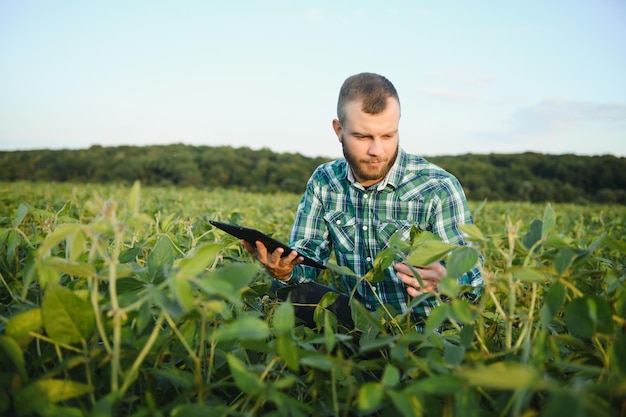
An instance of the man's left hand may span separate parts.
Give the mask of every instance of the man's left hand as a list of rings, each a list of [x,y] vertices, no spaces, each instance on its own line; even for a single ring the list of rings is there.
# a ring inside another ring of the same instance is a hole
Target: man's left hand
[[[437,286],[442,278],[446,276],[446,269],[440,262],[435,262],[422,267],[413,266],[412,268],[403,263],[396,263],[394,267],[396,271],[396,275],[407,287],[407,292],[411,297],[416,297],[425,292],[433,292],[437,290]],[[417,278],[413,275],[414,271],[419,274],[425,287],[421,287]]]

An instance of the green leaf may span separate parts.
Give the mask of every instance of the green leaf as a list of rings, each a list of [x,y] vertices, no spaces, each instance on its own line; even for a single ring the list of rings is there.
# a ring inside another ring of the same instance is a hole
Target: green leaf
[[[96,274],[95,266],[93,264],[87,263],[72,262],[58,257],[49,257],[42,260],[45,264],[60,273],[75,277],[86,278],[95,276]]]
[[[77,223],[66,223],[57,227],[51,234],[47,236],[43,243],[39,246],[38,251],[39,256],[42,257],[48,255],[49,251],[58,244],[69,236],[80,231],[83,226]]]
[[[321,308],[327,308],[333,304],[336,301],[340,294],[332,291],[326,292],[319,302],[318,305]]]
[[[194,297],[192,288],[191,284],[189,280],[179,275],[177,275],[169,279],[168,283],[173,295],[179,304],[182,308],[184,312],[188,312],[194,308]]]
[[[387,388],[393,388],[399,384],[400,380],[400,371],[394,366],[390,364],[387,364],[383,373],[381,381],[382,385]]]
[[[542,230],[541,231],[542,237],[545,241],[546,236],[553,230],[554,226],[555,228],[556,217],[555,213],[550,204],[547,205],[544,211],[543,220]]]
[[[452,318],[453,317],[457,322],[470,324],[475,319],[471,304],[465,299],[453,299],[450,304]]]
[[[472,224],[459,224],[459,229],[468,236],[467,240],[475,242],[482,242],[488,239],[483,235],[481,231],[476,225]]]
[[[337,325],[337,319],[335,314],[328,310],[324,310],[324,335],[325,345],[328,352],[331,352],[334,348],[336,343],[336,339],[334,329]]]
[[[581,297],[575,298],[566,305],[564,318],[570,333],[582,337],[589,338],[593,337],[599,326],[599,323],[602,319],[603,327],[607,327],[606,322],[608,317],[610,322],[610,316],[611,312],[609,307],[605,300],[597,296],[586,294]]]
[[[0,335],[0,348],[10,359],[14,364],[18,372],[23,383],[28,382],[28,377],[25,368],[25,363],[22,351],[16,340],[11,337],[3,335]]]
[[[523,237],[523,243],[526,248],[529,249],[534,246],[537,242],[541,240],[542,234],[543,222],[538,219],[534,219],[531,223],[529,230]]]
[[[369,411],[374,409],[379,406],[383,399],[384,393],[384,389],[379,383],[375,382],[367,382],[360,387],[357,400],[358,406],[361,411]]]
[[[417,266],[426,266],[432,263],[443,259],[450,251],[456,247],[455,245],[441,241],[435,240],[428,240],[413,250],[406,259],[406,263]]]
[[[26,215],[28,211],[28,207],[25,203],[20,203],[17,209],[17,210],[16,214],[11,223],[13,227],[13,228],[17,228],[22,222]]]
[[[413,394],[407,394],[403,392],[397,392],[389,389],[388,394],[392,402],[396,409],[400,412],[403,417],[422,417],[424,414],[424,407],[417,396]]]
[[[326,266],[329,270],[338,274],[348,276],[357,277],[357,275],[349,268],[345,266],[340,266],[333,262],[328,262]]]
[[[268,338],[270,334],[269,327],[265,321],[250,315],[240,316],[237,320],[222,325],[216,332],[216,337],[218,341],[241,340],[264,340]]]
[[[299,360],[301,365],[324,371],[330,371],[334,367],[334,363],[326,356],[319,354],[311,354],[311,355],[303,357]]]
[[[78,230],[77,232],[72,234],[68,235],[66,239],[67,245],[67,249],[70,261],[75,261],[84,253],[86,245],[86,238],[82,230]]]
[[[560,391],[553,392],[541,410],[540,417],[560,417],[564,416],[573,417],[584,417],[588,415],[581,401],[580,395],[573,392],[558,390]],[[600,412],[594,415],[602,415]]]
[[[446,262],[447,276],[454,278],[459,278],[475,266],[478,262],[478,252],[474,248],[466,246],[462,246],[454,249],[450,254]]]
[[[562,247],[558,252],[554,260],[554,266],[558,274],[561,275],[568,269],[573,262],[576,255],[571,249],[567,247]]]
[[[292,338],[290,334],[282,334],[277,337],[276,341],[276,345],[278,354],[283,360],[290,370],[297,371],[299,367],[299,357],[297,343]]]
[[[449,297],[456,297],[461,287],[458,282],[457,278],[444,277],[439,283],[438,287],[442,295],[445,295]]]
[[[452,394],[464,388],[464,383],[462,379],[455,375],[434,375],[427,378],[420,379],[415,382],[410,384],[404,389],[403,393],[408,394],[432,394],[436,395],[445,394]]]
[[[444,321],[447,317],[449,313],[449,308],[450,308],[448,304],[441,304],[431,310],[430,314],[426,321],[425,330],[425,334],[429,334],[436,330]]]
[[[264,389],[263,381],[256,375],[246,370],[244,364],[231,353],[227,353],[226,356],[230,369],[236,385],[243,392],[255,396],[260,395]]]
[[[518,269],[513,272],[513,276],[515,280],[525,282],[545,282],[546,278],[543,274],[536,269],[532,267],[523,267]]]
[[[149,254],[147,258],[147,264],[151,283],[156,279],[164,276],[164,267],[173,265],[175,253],[174,248],[169,238],[165,234],[159,238]]]
[[[468,385],[490,389],[507,390],[530,389],[539,389],[540,375],[538,369],[531,366],[521,364],[517,362],[498,362],[485,366],[473,368],[461,368],[458,373],[465,381]]]
[[[623,333],[617,336],[612,346],[613,363],[617,369],[618,373],[624,378],[626,377],[626,355],[623,353],[626,352],[626,333]]]
[[[43,324],[41,308],[33,308],[21,312],[12,317],[6,326],[5,333],[6,335],[11,337],[16,340],[21,347],[25,347],[29,343],[32,338],[29,334],[29,332],[38,332],[43,326]]]
[[[273,325],[275,334],[279,335],[284,334],[291,334],[292,329],[295,327],[295,320],[294,309],[292,303],[288,300],[281,303],[276,309],[274,313],[273,320]]]
[[[44,296],[42,304],[42,315],[44,327],[50,338],[61,343],[71,344],[79,342],[90,337],[93,332],[95,325],[95,316],[92,307],[89,302],[79,297],[70,290],[64,287],[57,285],[49,285]]]
[[[222,249],[221,244],[207,244],[195,248],[195,250],[180,261],[180,273],[184,276],[196,276],[203,272],[209,265],[213,263]]]
[[[468,325],[464,325],[460,333],[460,341],[461,343],[466,349],[471,347],[472,343],[474,339],[475,325],[466,324]]]
[[[465,350],[465,346],[456,345],[449,343],[447,343],[444,348],[444,358],[447,364],[455,367],[460,365],[464,358]]]
[[[140,200],[141,192],[140,181],[136,180],[133,185],[131,189],[127,198],[127,202],[129,210],[132,216],[136,216],[139,212]]]
[[[551,319],[557,314],[559,310],[562,306],[565,300],[566,295],[566,291],[564,285],[557,281],[550,285],[548,289],[547,293],[544,298],[545,305],[549,308],[550,318]]]
[[[47,379],[41,379],[26,386],[14,394],[14,405],[19,415],[25,415],[34,412],[39,412],[46,409],[50,405],[86,394],[93,391],[93,387],[89,385],[69,380]]]

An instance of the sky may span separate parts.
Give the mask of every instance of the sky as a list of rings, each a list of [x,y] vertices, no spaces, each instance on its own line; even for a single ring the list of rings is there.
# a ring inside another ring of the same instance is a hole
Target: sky
[[[105,2],[0,0],[0,151],[38,149],[82,149],[94,146],[179,144],[244,147],[333,158],[341,156],[341,148],[331,128],[339,89],[346,77],[363,71],[385,75],[397,88],[401,101],[400,144],[406,151],[423,156],[535,152],[550,154],[607,155],[626,156],[626,0],[431,1],[411,0],[368,1],[109,1]]]

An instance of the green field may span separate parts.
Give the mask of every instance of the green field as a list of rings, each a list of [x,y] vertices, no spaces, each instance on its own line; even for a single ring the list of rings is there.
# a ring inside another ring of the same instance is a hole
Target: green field
[[[12,182],[0,184],[0,415],[83,416],[300,416],[355,415],[398,416],[626,416],[626,301],[624,263],[626,248],[626,206],[470,202],[477,227],[466,230],[484,258],[485,294],[473,305],[460,296],[464,290],[456,284],[456,274],[462,274],[472,256],[456,248],[446,254],[450,274],[439,290],[446,301],[432,312],[421,334],[405,317],[387,309],[368,313],[356,302],[351,305],[358,332],[345,332],[326,308],[333,300],[325,297],[316,308],[317,332],[296,323],[291,302],[280,303],[264,295],[270,280],[235,239],[210,226],[211,218],[257,227],[286,242],[300,197],[294,194],[261,194],[188,188]],[[430,255],[417,239],[408,251]],[[331,282],[338,268],[331,267],[319,279]]]

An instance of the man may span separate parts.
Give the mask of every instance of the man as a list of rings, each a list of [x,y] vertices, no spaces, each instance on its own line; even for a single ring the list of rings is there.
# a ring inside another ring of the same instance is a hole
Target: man
[[[465,244],[459,225],[473,222],[461,185],[454,176],[422,158],[406,154],[399,146],[400,102],[395,88],[389,80],[377,74],[361,73],[348,78],[341,87],[337,107],[337,119],[332,120],[332,127],[342,147],[345,158],[321,165],[312,175],[300,203],[290,238],[290,246],[321,263],[326,263],[333,252],[339,265],[347,266],[361,278],[372,268],[376,255],[385,248],[391,235],[399,229],[408,240],[412,225],[436,234],[445,241],[456,244]],[[350,292],[357,286],[353,296],[368,309],[375,310],[383,303],[393,306],[398,314],[408,312],[409,297],[415,297],[425,292],[437,291],[437,285],[447,272],[443,263],[436,262],[419,268],[412,268],[402,263],[396,263],[385,271],[385,279],[378,283],[359,282],[352,276],[342,276],[343,291]],[[318,277],[319,269],[299,264],[302,260],[295,250],[283,258],[283,248],[270,253],[260,241],[254,246],[244,241],[245,248],[262,264],[275,279],[274,288],[296,285],[290,296],[300,302],[316,303],[330,288],[311,283]],[[335,303],[333,310],[346,327],[353,327],[346,296]],[[432,297],[412,309],[411,315],[416,322],[423,321],[437,301]],[[474,268],[459,279],[460,283],[474,286],[477,295],[483,282],[478,268]],[[417,271],[422,278],[423,288],[412,272]],[[311,326],[312,310],[304,318]]]

